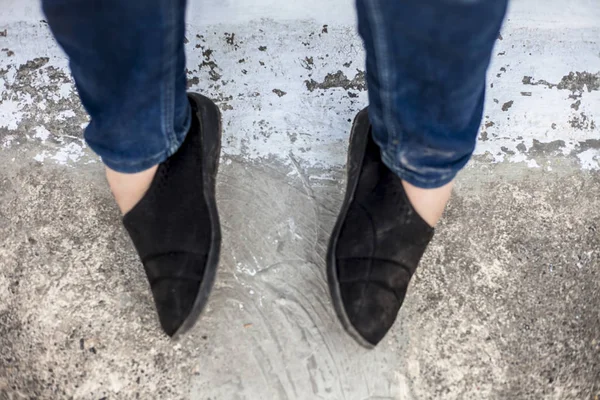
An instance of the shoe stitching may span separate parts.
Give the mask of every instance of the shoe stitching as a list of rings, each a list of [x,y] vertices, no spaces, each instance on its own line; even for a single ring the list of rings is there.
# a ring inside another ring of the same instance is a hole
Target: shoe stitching
[[[369,220],[374,234],[373,237],[373,243],[372,252],[373,252],[377,245],[376,231],[375,227],[375,223],[371,215],[365,207],[358,201],[357,204],[366,214]],[[361,310],[364,304],[365,295],[370,283],[367,282],[362,292],[361,299],[358,309]],[[371,274],[373,262],[372,257],[372,253],[368,259],[370,259],[368,267],[367,280],[369,280]]]

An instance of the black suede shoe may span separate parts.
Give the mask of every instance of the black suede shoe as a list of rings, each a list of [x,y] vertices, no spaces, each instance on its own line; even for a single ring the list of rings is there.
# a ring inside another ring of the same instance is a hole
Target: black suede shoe
[[[380,342],[394,323],[405,296],[409,282],[429,242],[433,236],[434,231],[416,212],[410,203],[402,186],[401,179],[383,164],[378,146],[372,138],[367,109],[363,109],[355,118],[350,139],[348,159],[348,179],[345,199],[329,244],[327,259],[328,281],[335,310],[345,329],[358,343],[370,349]]]
[[[122,220],[143,263],[151,288],[161,325],[167,336],[177,336],[187,331],[194,325],[206,303],[214,281],[219,258],[221,235],[215,196],[215,182],[220,154],[221,126],[220,112],[215,104],[207,98],[196,94],[189,94],[193,115],[191,128],[179,150],[159,166],[149,189],[142,199]]]

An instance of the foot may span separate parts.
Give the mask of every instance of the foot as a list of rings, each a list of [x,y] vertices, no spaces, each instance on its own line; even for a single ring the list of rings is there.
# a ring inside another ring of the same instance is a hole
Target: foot
[[[379,148],[372,137],[366,108],[358,114],[353,125],[348,158],[348,185],[345,200],[330,240],[327,259],[328,281],[336,312],[347,332],[359,343],[368,348],[372,348],[380,342],[394,323],[407,291],[408,285],[426,248],[434,233],[433,225],[438,221],[437,212],[433,212],[425,219],[418,214],[410,202],[401,180],[382,163]],[[412,193],[420,200],[429,199],[418,190]]]
[[[119,180],[110,184],[124,214],[123,222],[143,263],[151,288],[161,325],[167,335],[174,336],[182,334],[193,326],[205,305],[215,277],[220,247],[220,228],[215,199],[215,180],[220,152],[220,116],[217,106],[210,100],[202,96],[191,94],[190,101],[193,111],[192,125],[184,142],[176,153],[157,167],[155,173],[148,171],[142,173],[135,185],[123,194]],[[144,185],[142,181],[152,175],[150,185]]]

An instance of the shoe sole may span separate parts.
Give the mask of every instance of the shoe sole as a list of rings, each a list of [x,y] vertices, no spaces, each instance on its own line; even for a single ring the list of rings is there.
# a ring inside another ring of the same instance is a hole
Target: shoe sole
[[[191,312],[171,338],[176,340],[192,328],[201,316],[213,287],[219,262],[221,242],[221,232],[218,211],[216,201],[216,178],[218,171],[221,146],[222,123],[220,111],[214,102],[206,97],[195,93],[187,94],[195,102],[197,109],[196,114],[198,118],[202,142],[203,184],[203,194],[208,210],[211,223],[211,242],[202,281]],[[214,138],[209,131],[217,126],[217,133]]]
[[[348,178],[346,191],[344,200],[330,239],[327,254],[327,269],[328,283],[332,300],[336,313],[346,332],[360,345],[368,349],[373,349],[375,346],[362,337],[362,336],[353,326],[344,308],[337,271],[335,251],[340,233],[356,191],[368,141],[370,124],[368,116],[368,109],[364,109],[358,113],[354,120],[350,136],[350,141],[347,163],[347,174]]]

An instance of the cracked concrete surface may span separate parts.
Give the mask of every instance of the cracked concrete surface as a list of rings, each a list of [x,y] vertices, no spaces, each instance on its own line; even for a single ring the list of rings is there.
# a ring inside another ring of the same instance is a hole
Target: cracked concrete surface
[[[10,1],[0,20],[0,377],[0,399],[373,399],[600,399],[600,143],[597,123],[600,107],[600,5],[594,0],[514,1],[490,66],[488,98],[476,156],[459,178],[452,200],[414,279],[394,330],[375,351],[364,351],[341,331],[327,293],[323,256],[343,193],[345,151],[351,118],[367,102],[362,54],[349,0],[313,1],[282,7],[271,1],[228,3],[207,0],[202,11],[192,2],[187,37],[189,87],[213,97],[224,112],[224,145],[218,184],[218,202],[224,233],[220,272],[206,313],[193,331],[176,343],[161,334],[144,274],[105,184],[101,165],[82,140],[81,130],[88,123],[69,77],[66,60],[51,38],[34,1]]]

